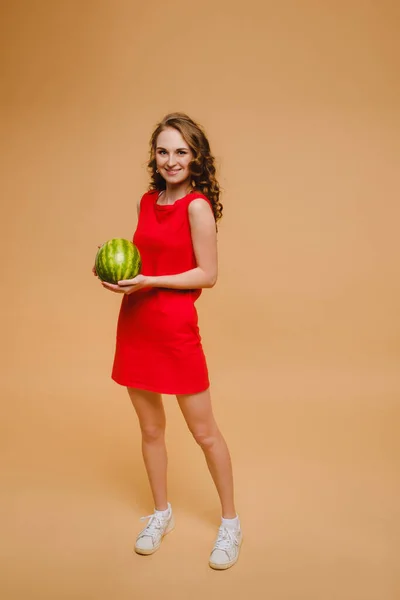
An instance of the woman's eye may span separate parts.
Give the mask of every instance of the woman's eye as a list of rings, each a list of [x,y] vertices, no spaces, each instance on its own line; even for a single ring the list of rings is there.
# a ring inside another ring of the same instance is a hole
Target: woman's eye
[[[168,153],[164,150],[159,150],[158,153],[160,155],[164,155]],[[187,151],[181,151],[181,150],[177,152],[180,155],[186,155],[187,153]]]

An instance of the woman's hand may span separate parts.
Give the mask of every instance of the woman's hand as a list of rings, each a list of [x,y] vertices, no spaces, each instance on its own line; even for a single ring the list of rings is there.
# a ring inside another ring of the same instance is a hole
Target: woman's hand
[[[108,289],[117,293],[121,293],[129,295],[141,289],[146,288],[152,287],[154,283],[154,278],[146,276],[140,274],[133,279],[123,280],[119,281],[118,284],[113,284],[106,282],[101,282],[104,288]]]
[[[95,266],[95,264],[92,269],[92,271],[95,277],[96,276],[97,278],[97,274]],[[97,248],[100,249],[102,245],[105,245],[103,244],[99,245],[98,244]]]

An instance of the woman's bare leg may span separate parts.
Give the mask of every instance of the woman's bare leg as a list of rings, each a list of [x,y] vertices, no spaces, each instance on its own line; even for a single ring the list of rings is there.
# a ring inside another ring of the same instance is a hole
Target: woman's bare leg
[[[234,503],[234,488],[231,459],[227,445],[216,423],[212,409],[210,391],[206,391],[192,395],[178,395],[177,397],[180,407],[190,431],[203,450],[209,470],[214,482],[220,499],[222,511],[222,517],[229,519],[235,518],[237,515]]]
[[[142,453],[154,501],[155,509],[162,511],[168,509],[167,496],[167,452],[165,442],[165,436],[166,420],[161,395],[153,392],[149,392],[132,388],[128,388],[129,395],[138,417],[142,436]]]

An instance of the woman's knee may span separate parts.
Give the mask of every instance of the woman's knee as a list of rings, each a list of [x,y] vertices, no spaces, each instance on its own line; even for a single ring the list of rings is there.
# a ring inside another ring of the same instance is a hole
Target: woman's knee
[[[141,425],[141,429],[142,439],[145,443],[157,443],[163,440],[165,435],[165,428],[164,424],[148,424],[144,425]]]
[[[208,450],[212,449],[218,440],[221,435],[217,428],[214,428],[210,430],[193,430],[192,433],[193,436],[198,445],[204,450]]]

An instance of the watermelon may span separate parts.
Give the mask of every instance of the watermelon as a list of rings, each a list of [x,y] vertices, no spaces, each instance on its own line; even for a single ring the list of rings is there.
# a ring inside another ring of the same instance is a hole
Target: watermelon
[[[103,244],[98,250],[95,260],[95,267],[98,277],[103,281],[115,284],[121,280],[134,278],[140,273],[141,267],[141,257],[138,249],[131,241],[120,238],[113,238]]]

